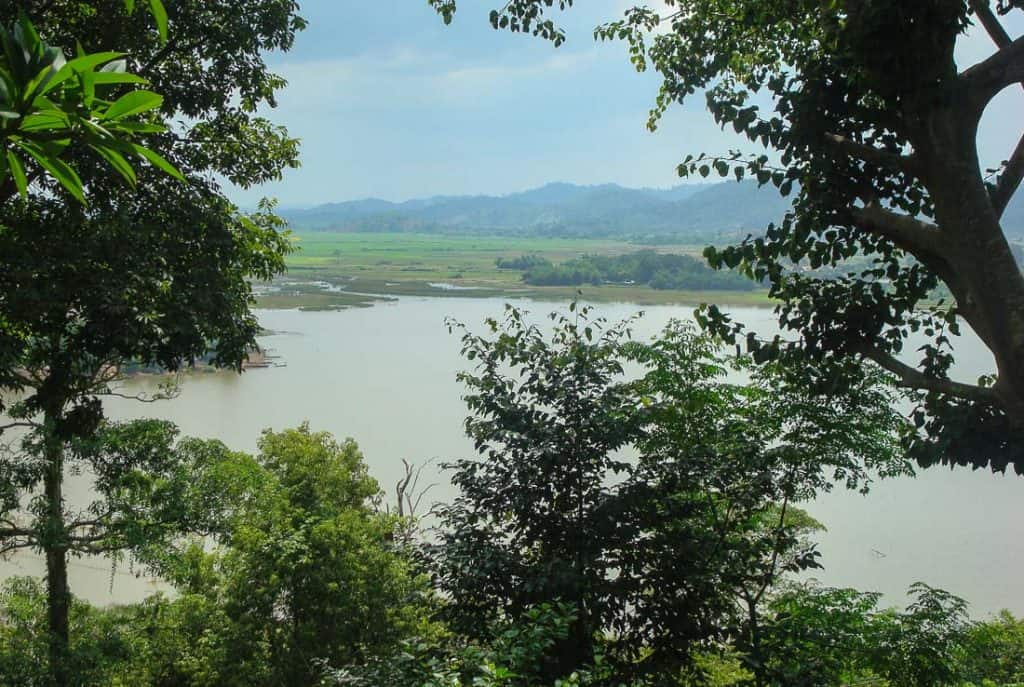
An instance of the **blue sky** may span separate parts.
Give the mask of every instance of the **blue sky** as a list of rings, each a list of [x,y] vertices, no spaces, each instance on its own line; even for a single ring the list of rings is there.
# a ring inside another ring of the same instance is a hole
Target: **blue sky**
[[[287,172],[283,181],[254,189],[231,191],[236,202],[251,207],[262,196],[278,197],[283,206],[298,206],[369,197],[397,200],[441,194],[505,194],[557,181],[591,184],[613,182],[628,186],[669,186],[679,182],[674,167],[687,153],[738,148],[750,151],[750,144],[720,130],[706,113],[700,95],[670,110],[655,134],[644,125],[659,84],[656,75],[635,73],[621,43],[594,43],[591,29],[634,3],[627,0],[589,0],[560,18],[570,39],[558,50],[542,40],[491,30],[486,15],[497,0],[463,0],[454,23],[446,28],[425,0],[377,0],[371,3],[331,0],[307,0],[300,13],[310,22],[290,53],[271,55],[267,62],[290,82],[279,98],[279,107],[265,114],[302,140],[302,169]],[[1002,95],[987,114],[979,144],[983,158],[995,164],[1015,145],[1024,99],[1020,88]],[[963,42],[961,65],[992,52],[986,37],[977,31]],[[1008,26],[1014,36],[1024,31],[1024,21]]]

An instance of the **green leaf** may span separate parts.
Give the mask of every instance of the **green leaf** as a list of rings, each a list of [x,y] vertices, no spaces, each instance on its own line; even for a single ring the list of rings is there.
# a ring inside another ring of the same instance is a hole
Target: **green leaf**
[[[108,51],[109,52],[103,52],[87,54],[77,57],[67,62],[64,66],[75,72],[82,72],[94,70],[98,66],[116,60],[125,56],[125,53]]]
[[[83,102],[88,108],[92,108],[95,98],[95,72],[88,70],[79,74],[79,80],[82,86],[83,98]]]
[[[122,72],[114,72],[100,71],[93,74],[93,80],[96,85],[125,84],[129,84],[148,85],[149,82],[143,78],[133,74]]]
[[[69,193],[81,203],[85,204],[83,185],[78,175],[67,163],[60,159],[49,155],[41,148],[29,142],[19,142],[17,145],[35,159],[37,163],[50,173],[65,189]]]
[[[185,181],[185,178],[177,168],[164,158],[154,151],[138,144],[130,144],[130,146],[135,153],[144,158],[151,164],[179,181]]]
[[[12,94],[17,90],[15,85],[10,75],[0,66],[0,104],[12,104],[13,100]]]
[[[137,182],[137,176],[133,168],[123,156],[117,151],[105,146],[90,143],[89,147],[102,157],[134,188]]]
[[[106,120],[115,120],[159,108],[163,102],[163,97],[156,93],[146,90],[137,90],[124,95],[112,104],[101,117]]]
[[[49,93],[68,80],[74,74],[73,70],[69,69],[65,63],[49,80],[42,84],[42,88],[39,89],[38,96],[44,96]]]
[[[115,123],[109,128],[119,131],[147,134],[152,133],[161,133],[166,131],[166,126],[159,124],[140,122],[125,121]]]
[[[60,55],[59,64],[55,61],[41,69],[31,81],[26,86],[23,92],[23,97],[26,102],[31,101],[35,96],[44,94],[56,86],[50,84],[59,77],[61,78],[57,85],[71,75],[66,72],[62,77],[61,73],[66,63],[64,62],[63,55]]]
[[[35,132],[50,131],[66,129],[70,128],[70,121],[67,114],[59,110],[46,110],[30,114],[24,117],[19,127],[19,131],[24,132]]]
[[[166,42],[168,38],[168,19],[166,11],[161,0],[149,0],[150,10],[156,22],[157,28],[161,41]]]
[[[7,150],[6,155],[8,165],[17,189],[23,199],[27,199],[27,190],[28,186],[27,179],[24,168],[19,158],[14,154],[13,150]]]

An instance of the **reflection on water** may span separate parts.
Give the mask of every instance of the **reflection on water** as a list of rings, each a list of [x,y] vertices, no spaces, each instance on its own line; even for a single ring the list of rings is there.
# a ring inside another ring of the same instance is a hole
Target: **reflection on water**
[[[308,420],[313,428],[357,439],[373,474],[388,492],[402,474],[401,458],[416,462],[472,456],[472,444],[461,434],[465,411],[454,372],[462,367],[457,336],[449,334],[443,320],[450,315],[478,330],[486,317],[500,314],[504,303],[498,299],[402,298],[398,302],[336,312],[262,311],[261,324],[276,333],[262,340],[288,367],[253,370],[239,376],[223,373],[186,376],[178,399],[158,404],[142,404],[115,398],[106,405],[112,418],[164,417],[177,423],[184,434],[221,439],[233,448],[253,451],[262,428],[284,429]],[[978,616],[1006,607],[1024,614],[1024,479],[960,470],[933,469],[915,478],[878,483],[867,497],[839,489],[809,505],[808,510],[829,528],[819,539],[826,569],[816,575],[823,583],[882,591],[890,602],[899,604],[908,585],[918,579],[967,597]],[[74,566],[74,592],[98,602],[136,600],[153,589],[150,582],[121,568],[111,581],[111,567],[101,560],[91,560],[88,568]],[[691,318],[691,307],[649,306],[634,328],[634,337],[651,337],[671,318]],[[958,357],[964,379],[985,372],[991,358],[976,341],[966,340]],[[735,308],[735,318],[764,333],[773,331],[770,310]],[[635,314],[639,307],[625,304],[599,305],[597,313],[615,321]],[[124,390],[133,394],[155,390],[158,378],[133,379]],[[20,558],[18,570],[38,575],[41,561]],[[556,305],[533,302],[525,305],[539,318]],[[431,491],[433,499],[444,499],[453,494],[449,485]],[[11,564],[0,564],[0,575],[13,572]]]

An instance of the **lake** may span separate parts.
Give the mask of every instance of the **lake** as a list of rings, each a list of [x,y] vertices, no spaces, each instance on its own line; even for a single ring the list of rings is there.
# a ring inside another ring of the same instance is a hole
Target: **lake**
[[[224,373],[185,375],[179,397],[153,405],[112,398],[106,404],[112,418],[162,417],[176,422],[184,434],[222,440],[233,448],[254,451],[262,428],[285,429],[308,420],[313,428],[357,440],[374,475],[389,494],[402,472],[402,458],[418,463],[473,456],[472,445],[461,433],[465,410],[455,372],[463,367],[457,334],[449,334],[444,321],[450,315],[481,332],[484,318],[502,313],[502,299],[448,298],[405,298],[372,307],[330,312],[260,311],[261,323],[273,333],[260,341],[287,366],[251,370],[240,376]],[[814,574],[822,583],[883,592],[888,603],[902,603],[907,586],[919,580],[966,597],[975,616],[981,617],[1005,607],[1024,615],[1024,478],[936,468],[908,478],[877,482],[866,496],[839,488],[805,507],[829,529],[818,537],[824,570]],[[160,585],[122,565],[94,559],[72,563],[73,592],[98,603],[135,601]],[[633,330],[636,337],[651,337],[671,318],[691,319],[692,306],[649,306]],[[959,374],[968,380],[987,370],[991,358],[976,340],[967,338],[958,346]],[[763,333],[774,330],[773,314],[767,309],[731,308],[736,319]],[[41,574],[42,561],[31,556],[0,564],[0,574]],[[636,313],[640,306],[602,303],[594,312],[614,321]],[[436,501],[452,495],[452,488],[432,464],[429,482],[439,482],[429,495]],[[131,379],[122,391],[132,394],[156,390],[158,377]],[[523,302],[538,318],[563,304]]]

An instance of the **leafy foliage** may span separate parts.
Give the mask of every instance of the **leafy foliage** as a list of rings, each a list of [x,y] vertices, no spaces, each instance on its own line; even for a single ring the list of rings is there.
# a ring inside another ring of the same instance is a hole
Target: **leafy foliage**
[[[552,650],[542,674],[547,680],[561,677],[592,660],[595,636],[608,622],[607,596],[609,592],[607,547],[615,545],[616,516],[607,480],[626,471],[628,465],[613,454],[636,436],[640,423],[626,389],[613,383],[623,368],[617,344],[626,334],[625,328],[602,329],[601,322],[587,323],[584,312],[575,317],[555,317],[555,329],[550,345],[538,327],[527,325],[523,312],[507,306],[504,322],[492,319],[487,322],[494,339],[463,333],[463,354],[478,365],[479,374],[459,374],[470,391],[464,398],[472,413],[465,427],[484,460],[455,462],[453,480],[463,495],[439,513],[445,526],[439,549],[439,587],[456,598],[448,613],[455,628],[473,637],[488,639],[487,631],[497,620],[519,618],[528,609],[542,603],[564,602],[574,608],[575,616],[569,636]],[[510,366],[516,376],[506,376]]]
[[[966,601],[949,593],[918,582],[909,589],[915,600],[902,612],[881,613],[875,620],[875,632],[874,645],[876,669],[894,687],[927,687],[957,684],[963,680],[963,662],[966,637],[969,629]]]
[[[255,464],[246,456],[231,452],[221,442],[190,439],[177,440],[177,429],[169,423],[156,420],[140,420],[127,423],[101,425],[87,437],[55,439],[52,427],[41,426],[26,434],[17,450],[8,448],[0,458],[0,552],[29,548],[48,552],[57,549],[76,556],[106,555],[116,560],[126,555],[143,564],[159,565],[187,535],[224,536],[236,512],[252,492],[258,480]],[[65,471],[92,475],[93,498],[74,510],[65,505],[58,520],[53,517],[50,498],[35,493],[38,484],[49,481],[54,458]],[[53,456],[54,446],[59,446],[59,455]]]
[[[576,612],[570,636],[539,674],[550,682],[588,664],[600,650],[617,676],[672,674],[691,664],[697,648],[744,633],[743,605],[752,614],[780,575],[816,566],[816,552],[802,538],[812,522],[789,510],[791,502],[809,498],[839,478],[852,487],[864,486],[868,468],[898,472],[907,468],[896,456],[893,431],[896,420],[885,388],[875,382],[822,399],[791,383],[778,367],[761,369],[752,388],[721,382],[727,365],[711,341],[675,324],[650,346],[627,341],[628,323],[610,327],[600,320],[591,321],[585,308],[569,316],[555,315],[549,336],[509,305],[503,321],[487,321],[492,338],[463,333],[463,353],[477,368],[459,376],[470,390],[465,398],[472,413],[466,425],[482,459],[455,463],[453,480],[463,494],[439,512],[444,526],[435,553],[439,587],[453,599],[446,612],[456,630],[486,641],[488,629],[541,603],[567,602]],[[648,373],[632,382],[623,376],[626,362],[640,363]],[[625,449],[638,452],[636,460],[625,460]],[[847,426],[850,417],[858,417],[857,432]]]
[[[75,170],[61,156],[71,144],[89,148],[134,187],[138,176],[126,157],[135,157],[146,161],[175,178],[184,180],[177,169],[156,152],[135,142],[137,135],[165,132],[164,125],[138,119],[140,115],[161,107],[163,98],[150,90],[130,90],[109,101],[98,96],[126,84],[146,84],[144,79],[125,72],[124,54],[116,52],[86,53],[79,46],[79,54],[69,62],[61,49],[46,44],[37,33],[31,21],[23,14],[12,28],[0,27],[0,133],[4,147],[0,159],[0,202],[13,187],[27,200],[29,183],[38,175],[30,166],[37,165],[51,175],[68,193],[81,202],[85,202],[83,181]]]
[[[655,289],[701,290],[751,290],[757,285],[736,275],[718,273],[709,269],[706,265],[690,256],[660,253],[649,250],[618,256],[585,256],[556,265],[543,261],[529,261],[527,255],[519,259],[520,263],[534,262],[524,267],[523,282],[534,285],[566,285],[577,286],[586,283],[597,284],[608,283],[645,285]]]
[[[171,573],[190,593],[223,610],[224,627],[208,624],[203,631],[217,634],[227,651],[218,684],[314,685],[328,669],[363,664],[384,655],[413,634],[429,636],[430,626],[425,619],[430,601],[425,579],[417,575],[410,558],[394,546],[397,518],[376,513],[373,506],[380,487],[367,474],[362,455],[352,440],[341,443],[304,425],[297,429],[263,435],[257,460],[265,472],[265,481],[257,496],[243,510],[226,536],[227,548],[208,557],[196,551]]]

